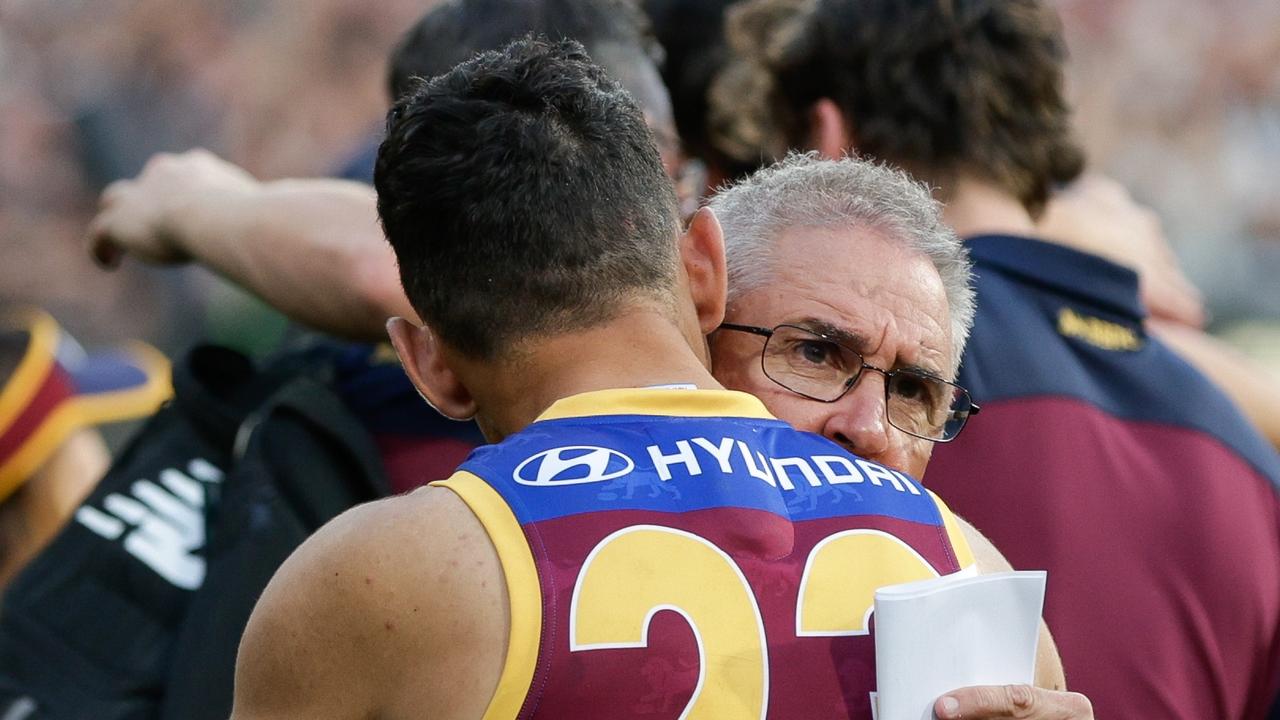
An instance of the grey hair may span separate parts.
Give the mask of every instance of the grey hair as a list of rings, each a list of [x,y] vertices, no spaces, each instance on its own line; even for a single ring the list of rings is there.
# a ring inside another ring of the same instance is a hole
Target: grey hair
[[[953,350],[950,372],[955,374],[974,319],[975,295],[972,285],[972,266],[967,249],[941,218],[941,206],[928,189],[901,170],[852,156],[837,160],[822,160],[814,153],[791,153],[784,160],[758,171],[729,188],[721,189],[708,204],[721,222],[725,238],[730,302],[767,282],[773,270],[773,244],[785,230],[796,227],[827,228],[857,223],[875,227],[929,257],[942,280],[949,307]]]

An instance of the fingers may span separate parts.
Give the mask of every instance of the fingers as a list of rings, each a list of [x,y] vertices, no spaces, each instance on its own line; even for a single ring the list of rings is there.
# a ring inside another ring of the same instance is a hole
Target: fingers
[[[1139,275],[1141,297],[1152,317],[1199,328],[1209,320],[1203,297],[1182,271],[1177,257],[1165,234],[1158,214],[1135,200],[1121,183],[1104,176],[1090,175],[1082,178],[1055,196],[1041,221],[1040,231],[1047,238],[1082,251],[1095,254],[1135,270]]]
[[[1140,275],[1140,294],[1143,302],[1152,317],[1170,321],[1196,328],[1203,328],[1208,320],[1208,313],[1205,308],[1203,295],[1182,272],[1176,264],[1167,264],[1158,268],[1149,268]]]
[[[110,270],[119,267],[124,254],[123,249],[111,240],[110,236],[103,229],[99,219],[91,223],[86,240],[86,247],[91,257],[99,267]]]
[[[85,246],[88,253],[101,267],[109,269],[119,266],[124,256],[129,255],[151,264],[172,264],[185,259],[166,229],[176,210],[194,192],[187,168],[192,165],[181,156],[162,153],[152,156],[136,178],[116,181],[107,186],[100,195],[98,212],[86,229]]]
[[[1123,207],[1133,204],[1133,199],[1127,188],[1117,180],[1109,176],[1094,173],[1090,173],[1079,178],[1066,189],[1067,193],[1094,197],[1098,202],[1105,203],[1112,207]]]
[[[934,714],[941,720],[998,720],[1005,719],[1028,720],[1092,720],[1093,713],[1090,701],[1078,693],[1052,691],[1025,685],[1006,685],[1002,686],[978,686],[959,689],[939,698],[934,707]]]
[[[120,199],[127,191],[129,181],[116,181],[107,186],[99,196],[99,212],[89,224],[85,237],[86,248],[92,259],[103,269],[115,269],[119,266],[125,253],[124,248],[112,239],[110,228],[114,226],[111,217],[113,207],[118,206]]]

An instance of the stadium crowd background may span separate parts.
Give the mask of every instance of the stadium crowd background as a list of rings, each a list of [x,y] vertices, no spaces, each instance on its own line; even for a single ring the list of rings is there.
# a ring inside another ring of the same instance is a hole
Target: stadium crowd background
[[[174,273],[128,262],[120,273],[100,273],[83,250],[83,234],[101,189],[112,180],[135,175],[153,152],[205,146],[264,179],[331,174],[378,131],[385,106],[385,57],[400,33],[429,5],[429,0],[213,1],[195,4],[178,0],[103,0],[48,3],[34,0],[0,0],[0,251],[8,261],[0,264],[0,298],[35,303],[51,311],[77,336],[91,343],[138,336],[173,354],[203,336],[256,352],[272,350],[286,331],[283,320],[198,267]],[[1254,357],[1280,378],[1280,189],[1273,181],[1280,153],[1280,6],[1265,0],[1188,1],[1173,8],[1162,0],[1059,0],[1072,58],[1068,73],[1077,129],[1093,169],[1112,175],[1157,212],[1185,270],[1204,295],[1211,329]]]

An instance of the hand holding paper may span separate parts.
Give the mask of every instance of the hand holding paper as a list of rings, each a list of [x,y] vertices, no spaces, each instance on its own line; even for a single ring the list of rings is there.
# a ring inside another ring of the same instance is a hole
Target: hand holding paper
[[[883,588],[876,592],[875,621],[878,691],[878,720],[932,720],[935,700],[949,691],[970,686],[1025,684],[1032,683],[1046,573],[1037,571],[970,576],[951,576]]]

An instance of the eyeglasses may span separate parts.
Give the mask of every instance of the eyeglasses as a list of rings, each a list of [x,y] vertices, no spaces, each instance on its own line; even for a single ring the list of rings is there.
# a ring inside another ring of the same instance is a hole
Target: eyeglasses
[[[904,369],[886,370],[867,364],[860,353],[825,335],[794,325],[783,324],[770,329],[724,322],[719,329],[755,334],[766,338],[761,358],[763,372],[768,378],[784,388],[809,399],[829,403],[836,402],[855,386],[866,369],[885,376],[886,417],[892,426],[910,435],[935,442],[949,442],[959,434],[970,416],[980,411],[965,388],[920,371]]]

